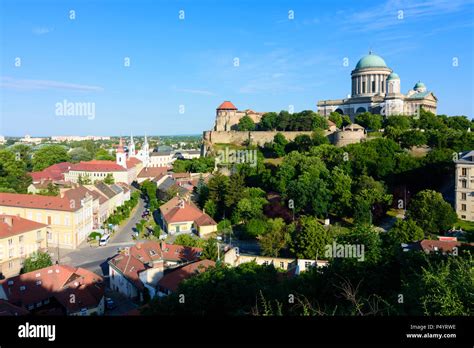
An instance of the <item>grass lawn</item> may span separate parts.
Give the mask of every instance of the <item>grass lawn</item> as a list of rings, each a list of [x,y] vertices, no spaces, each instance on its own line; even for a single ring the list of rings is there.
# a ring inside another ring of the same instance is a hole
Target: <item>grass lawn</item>
[[[474,232],[474,222],[461,220],[462,219],[457,219],[459,220],[455,223],[455,227],[457,228],[461,228],[464,231],[470,232]]]

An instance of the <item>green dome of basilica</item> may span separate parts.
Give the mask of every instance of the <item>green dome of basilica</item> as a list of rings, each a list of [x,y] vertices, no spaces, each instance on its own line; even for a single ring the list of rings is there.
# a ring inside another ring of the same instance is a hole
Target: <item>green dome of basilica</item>
[[[370,52],[369,53],[369,54],[361,58],[357,64],[355,68],[357,71],[357,69],[370,68],[378,68],[382,67],[383,68],[387,68],[387,66],[383,58]]]
[[[393,72],[388,76],[387,80],[400,80],[399,75]]]
[[[425,84],[423,82],[419,81],[415,84],[415,85],[413,89],[416,90],[420,88],[426,88]]]

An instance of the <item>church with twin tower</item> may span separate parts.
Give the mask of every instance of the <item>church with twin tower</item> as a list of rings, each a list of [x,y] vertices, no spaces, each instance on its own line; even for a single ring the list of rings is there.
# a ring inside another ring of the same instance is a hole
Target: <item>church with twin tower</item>
[[[352,86],[350,95],[346,99],[324,100],[317,102],[317,109],[319,114],[327,116],[332,112],[337,112],[344,115],[349,115],[353,120],[356,114],[364,112],[369,112],[379,114],[386,116],[395,115],[416,115],[420,107],[427,111],[430,111],[436,114],[437,104],[437,99],[433,92],[427,90],[426,86],[419,80],[412,89],[405,94],[401,93],[401,81],[399,76],[392,69],[388,67],[383,58],[375,54],[370,51],[369,54],[361,58],[356,65],[355,69],[351,73]]]

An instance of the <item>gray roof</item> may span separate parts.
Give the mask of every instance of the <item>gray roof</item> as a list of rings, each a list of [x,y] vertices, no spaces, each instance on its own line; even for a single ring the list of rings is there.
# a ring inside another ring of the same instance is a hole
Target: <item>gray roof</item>
[[[168,177],[159,185],[158,185],[157,189],[164,192],[166,191],[172,186],[175,184],[175,180],[170,177]]]
[[[169,156],[171,153],[171,151],[163,151],[161,152],[153,152],[149,155],[152,156]]]
[[[474,164],[474,150],[469,150],[471,151],[467,151],[460,153],[459,154],[459,159],[456,161],[454,162],[461,164]]]
[[[102,192],[107,198],[111,198],[118,194],[103,182],[97,182],[93,185]]]

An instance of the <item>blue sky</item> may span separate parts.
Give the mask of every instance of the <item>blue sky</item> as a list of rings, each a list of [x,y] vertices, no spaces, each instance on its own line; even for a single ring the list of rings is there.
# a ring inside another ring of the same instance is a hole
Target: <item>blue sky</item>
[[[216,107],[224,100],[230,100],[240,109],[250,108],[257,111],[279,111],[293,105],[295,111],[316,108],[317,100],[343,98],[350,92],[350,73],[359,59],[371,49],[386,60],[386,64],[401,76],[402,93],[406,93],[420,79],[439,98],[438,113],[473,116],[474,1],[444,0],[422,1],[312,1],[306,0],[258,1],[254,0],[226,1],[195,0],[191,1],[101,0],[64,1],[58,0],[0,0],[0,81],[1,115],[0,134],[13,136],[34,135],[102,135],[155,134],[160,135],[183,134],[198,134],[213,127]],[[94,117],[56,115],[56,103],[65,101],[95,103]],[[124,66],[125,57],[130,58],[130,67]],[[75,20],[69,18],[70,10],[75,11]],[[21,66],[15,66],[17,56],[21,59]],[[184,20],[179,18],[180,10],[184,10]],[[345,58],[349,59],[349,67],[343,64]],[[294,19],[289,19],[289,11],[293,11]],[[234,66],[236,57],[240,66]]]

